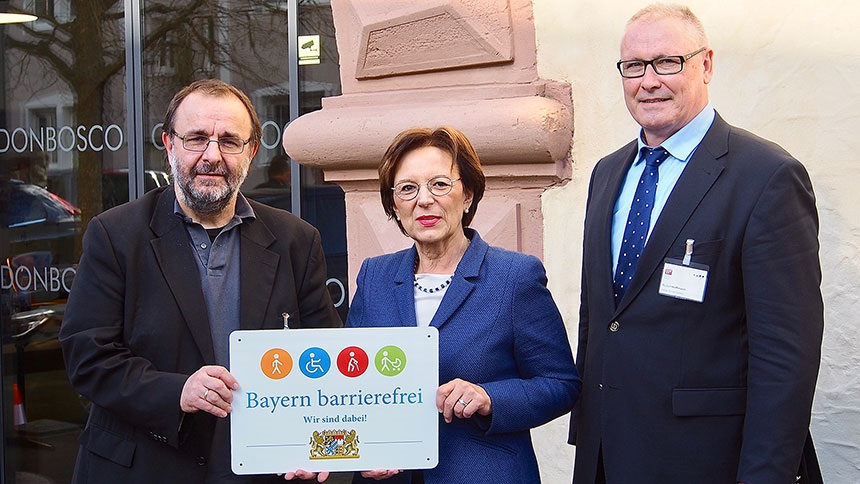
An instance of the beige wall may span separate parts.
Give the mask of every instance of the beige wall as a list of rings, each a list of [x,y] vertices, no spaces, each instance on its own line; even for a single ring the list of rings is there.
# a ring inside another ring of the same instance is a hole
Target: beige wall
[[[851,210],[860,206],[860,81],[860,32],[857,28],[858,3],[848,0],[801,1],[797,0],[693,0],[687,3],[704,23],[715,53],[715,77],[711,85],[711,100],[722,116],[728,121],[779,143],[807,165],[816,191],[821,222],[821,255],[826,324],[821,371],[814,405],[812,427],[826,483],[860,483],[860,308],[860,219]],[[635,137],[637,131],[623,103],[620,80],[614,66],[619,54],[618,45],[626,19],[647,2],[628,0],[605,1],[538,0],[534,2],[539,77],[571,83],[574,111],[573,176],[566,186],[550,190],[543,195],[545,258],[552,290],[566,320],[572,342],[575,346],[579,287],[580,244],[568,242],[581,240],[585,197],[590,171],[599,158]],[[545,483],[570,483],[572,448],[562,445],[568,425],[561,419],[534,432]]]

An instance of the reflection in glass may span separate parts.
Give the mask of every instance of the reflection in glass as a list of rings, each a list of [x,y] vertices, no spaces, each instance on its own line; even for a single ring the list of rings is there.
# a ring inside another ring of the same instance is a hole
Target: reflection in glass
[[[3,344],[2,379],[4,482],[24,482],[47,478],[56,483],[70,482],[78,444],[76,439],[86,420],[88,403],[79,398],[68,383],[57,336],[69,290],[73,285],[84,227],[94,215],[129,200],[130,187],[140,182],[145,191],[167,186],[170,182],[161,139],[161,119],[172,93],[194,80],[215,76],[235,84],[251,96],[263,124],[263,141],[242,191],[249,197],[288,210],[301,207],[301,215],[320,230],[329,268],[332,297],[345,319],[348,302],[344,201],[339,186],[325,182],[320,171],[294,165],[281,148],[281,134],[291,119],[291,98],[299,115],[321,108],[321,98],[340,94],[338,59],[330,5],[326,1],[298,0],[298,12],[288,12],[288,1],[268,0],[140,1],[142,25],[128,24],[133,31],[126,33],[126,6],[137,2],[91,0],[8,1],[11,9],[25,5],[39,7],[39,21],[0,27],[2,117],[0,121],[0,338]],[[288,52],[288,15],[297,15],[298,35],[313,36],[320,63],[300,66],[297,93],[291,91]],[[142,61],[142,71],[127,67],[142,78],[143,113],[135,112],[126,89],[126,48]],[[143,146],[143,160],[134,160],[128,149],[129,139]],[[143,122],[140,132],[128,132],[128,119],[140,116]]]
[[[5,26],[0,31],[0,46],[3,77],[0,89],[5,116],[0,121],[0,268],[0,311],[3,358],[2,401],[5,415],[13,417],[4,419],[4,482],[45,481],[69,483],[78,446],[76,439],[86,419],[86,407],[68,384],[57,335],[79,258],[82,228],[108,205],[103,187],[104,173],[128,168],[125,92],[125,33],[122,1],[59,0],[51,1],[8,2],[11,8],[37,7],[39,21]]]

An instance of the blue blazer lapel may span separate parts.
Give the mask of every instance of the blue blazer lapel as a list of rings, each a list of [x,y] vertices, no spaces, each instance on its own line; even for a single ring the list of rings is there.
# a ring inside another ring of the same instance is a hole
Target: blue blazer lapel
[[[467,236],[472,240],[458,265],[451,283],[444,295],[440,305],[433,318],[430,325],[438,328],[445,324],[475,289],[476,284],[474,280],[478,278],[483,261],[489,247],[487,243],[483,241],[476,231],[465,228]]]
[[[627,292],[617,308],[620,311],[644,286],[646,282],[662,264],[672,245],[702,200],[721,174],[726,165],[721,159],[728,151],[728,143],[729,125],[717,114],[714,123],[691,158],[678,181],[658,219],[640,258],[634,277]]]
[[[393,291],[394,303],[397,308],[398,313],[403,326],[417,326],[417,321],[415,312],[414,289],[414,265],[417,255],[417,251],[414,245],[411,250],[403,252],[404,256],[400,260],[393,279]]]

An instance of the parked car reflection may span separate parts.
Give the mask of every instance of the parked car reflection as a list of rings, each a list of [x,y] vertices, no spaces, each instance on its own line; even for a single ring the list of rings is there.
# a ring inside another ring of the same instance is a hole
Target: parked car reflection
[[[60,238],[74,235],[78,230],[80,222],[80,209],[76,207],[66,200],[45,189],[35,185],[25,183],[19,180],[12,179],[4,182],[0,188],[0,200],[4,201],[7,208],[0,211],[0,219],[10,232],[9,240],[11,243]]]
[[[3,264],[0,268],[0,287],[7,296],[3,298],[11,305],[12,313],[31,309],[31,305],[50,302],[67,296],[76,262],[75,250],[77,238],[81,229],[81,210],[66,200],[43,188],[14,179],[0,180],[0,199],[3,203],[0,212],[0,226],[3,230],[0,247],[3,252]]]

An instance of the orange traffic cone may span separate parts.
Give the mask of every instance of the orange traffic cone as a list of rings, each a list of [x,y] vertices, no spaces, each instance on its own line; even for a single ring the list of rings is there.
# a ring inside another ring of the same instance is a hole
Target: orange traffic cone
[[[23,425],[27,423],[23,402],[22,396],[19,387],[17,383],[13,383],[13,405],[14,425],[19,426]]]

